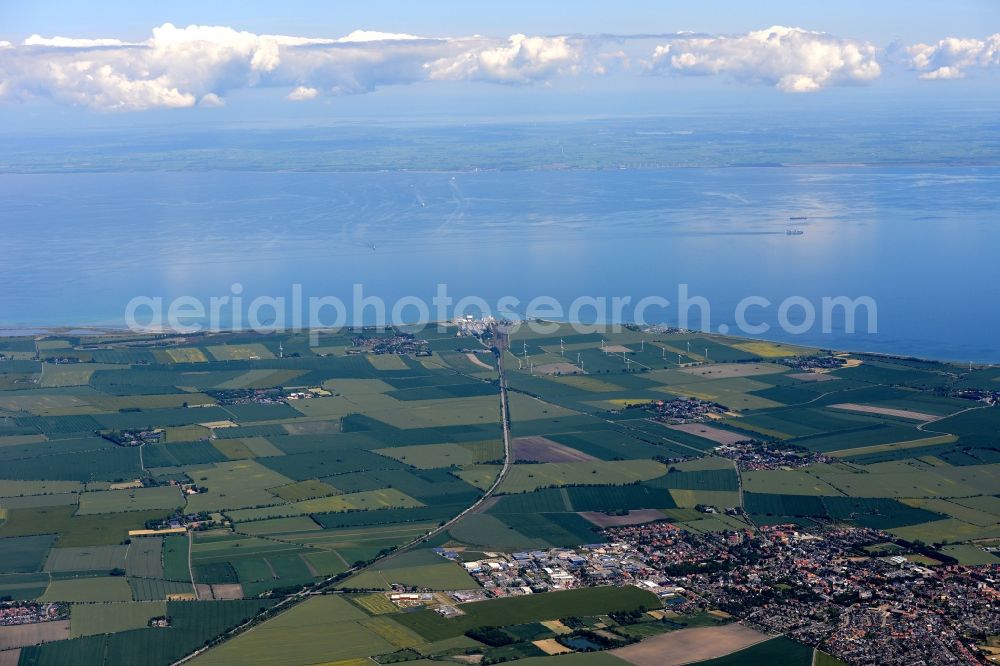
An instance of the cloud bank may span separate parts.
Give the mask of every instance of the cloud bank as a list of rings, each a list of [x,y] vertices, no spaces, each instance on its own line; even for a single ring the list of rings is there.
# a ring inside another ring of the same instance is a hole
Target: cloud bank
[[[881,68],[876,58],[877,48],[871,44],[792,27],[774,26],[769,29],[751,32],[744,35],[681,38],[657,47],[653,54],[653,72],[695,75],[710,75],[727,74],[740,81],[772,85],[785,92],[811,92],[830,85],[856,84],[868,82],[880,76]]]
[[[322,94],[368,93],[382,86],[432,80],[470,80],[509,84],[530,84],[581,71],[586,44],[566,37],[531,37],[517,34],[504,41],[480,37],[454,38],[425,38],[412,35],[358,30],[340,38],[312,38],[281,35],[260,35],[221,26],[191,26],[180,28],[168,23],[153,29],[150,39],[134,44],[115,39],[81,39],[33,35],[18,46],[0,42],[0,80],[4,97],[14,99],[49,98],[57,102],[103,110],[133,111],[154,108],[220,106],[229,90],[252,87],[289,87],[288,100],[305,102]]]
[[[905,48],[908,62],[911,68],[921,72],[920,78],[929,80],[942,79],[956,79],[965,77],[967,70],[975,68],[988,68],[1000,66],[1000,33],[995,33],[984,40],[950,37],[939,41],[934,44],[917,44]]]
[[[544,85],[559,78],[584,75],[613,76],[629,69],[660,75],[685,76],[719,76],[753,85],[766,85],[790,93],[812,92],[832,86],[870,83],[882,74],[878,49],[870,43],[797,28],[779,26],[737,35],[698,35],[691,33],[630,36],[531,36],[518,33],[507,38],[470,37],[423,37],[411,34],[358,30],[341,37],[327,38],[258,34],[221,26],[176,26],[166,23],[153,29],[149,38],[136,43],[113,38],[90,39],[34,35],[16,45],[0,39],[0,99],[14,101],[41,99],[103,111],[141,111],[149,108],[222,107],[229,91],[258,87],[281,89],[287,100],[301,103],[329,96],[370,92],[385,86],[442,81],[474,81],[505,85]],[[961,78],[968,69],[1000,65],[1000,33],[984,40],[949,38],[931,45],[919,44],[900,48],[905,63],[926,79]]]

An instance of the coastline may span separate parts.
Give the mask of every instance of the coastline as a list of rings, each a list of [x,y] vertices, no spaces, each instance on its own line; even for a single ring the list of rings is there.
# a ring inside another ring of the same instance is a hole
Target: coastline
[[[129,335],[143,336],[172,335],[198,336],[205,335],[217,335],[229,333],[245,333],[254,330],[247,328],[237,328],[218,331],[201,331],[194,333],[182,334],[166,329],[135,331],[123,326],[103,325],[63,325],[61,326],[6,326],[0,327],[0,339],[19,337],[41,337],[67,335],[86,337]],[[753,337],[725,334],[709,331],[690,330],[685,332],[715,338],[733,340],[746,343],[753,342],[761,342],[824,351],[837,354],[852,354],[870,356],[888,359],[928,362],[958,367],[966,367],[966,362],[955,359],[948,359],[910,354],[861,350],[842,347],[834,347],[791,343],[787,341],[763,336]],[[973,361],[968,364],[973,369],[982,369],[1000,366],[1000,362],[977,362]],[[563,325],[571,325],[570,321],[542,320],[548,323]],[[311,330],[327,331],[336,329],[319,327],[315,329],[304,328],[299,332],[306,333]],[[628,322],[616,324],[622,327],[635,325]],[[429,322],[426,326],[433,326],[442,322]],[[342,329],[352,329],[354,326],[346,326]],[[258,332],[262,335],[268,335],[268,332]],[[395,324],[384,324],[389,327]]]

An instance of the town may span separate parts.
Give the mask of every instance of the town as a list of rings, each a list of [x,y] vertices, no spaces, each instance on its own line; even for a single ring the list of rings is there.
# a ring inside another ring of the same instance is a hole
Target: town
[[[951,392],[951,397],[981,402],[989,406],[995,406],[1000,404],[1000,391],[979,389],[963,389]]]
[[[489,597],[515,596],[610,583],[620,584],[633,582],[643,567],[642,562],[630,560],[631,556],[625,544],[593,544],[576,548],[560,548],[519,552],[508,554],[487,552],[482,559],[461,562],[466,571],[481,584]],[[443,557],[454,559],[458,557],[458,553],[440,549]]]
[[[830,457],[822,454],[769,441],[754,439],[747,439],[728,444],[724,444],[714,449],[715,455],[736,461],[740,471],[750,471],[773,470],[796,468],[819,463],[828,463],[834,461]]]
[[[637,405],[633,407],[641,407],[651,412],[655,420],[670,424],[680,424],[703,421],[711,418],[715,415],[727,413],[728,408],[718,403],[691,397],[680,397],[670,400],[659,400],[643,405]]]
[[[877,665],[989,663],[981,642],[1000,633],[1000,566],[966,566],[944,562],[927,563],[923,558],[883,554],[882,547],[895,541],[892,536],[872,528],[826,526],[805,530],[794,525],[775,525],[739,531],[693,534],[665,521],[609,528],[603,533],[608,543],[509,553],[485,552],[471,560],[472,553],[436,548],[440,556],[458,562],[484,589],[438,593],[399,586],[387,596],[399,607],[428,606],[447,618],[462,613],[454,604],[593,586],[634,586],[654,593],[677,618],[705,611],[720,612],[766,634],[782,634],[830,653],[848,663]]]
[[[987,637],[1000,633],[1000,567],[992,565],[974,567],[943,563],[931,567],[904,556],[881,557],[871,555],[863,548],[893,540],[888,534],[870,528],[828,527],[807,531],[785,524],[738,532],[690,534],[667,523],[610,528],[605,535],[614,542],[629,544],[629,562],[641,561],[645,567],[636,572],[623,568],[623,574],[683,597],[676,609],[691,610],[708,607],[720,609],[763,631],[782,634],[821,648],[851,664],[917,664],[988,663],[977,645]]]
[[[497,328],[501,326],[509,326],[511,322],[504,320],[497,319],[491,316],[486,316],[481,318],[477,318],[470,314],[455,319],[453,323],[456,328],[456,336],[461,337],[463,336],[474,337],[484,341],[492,338]]]
[[[346,350],[345,354],[354,355],[358,354],[391,355],[413,355],[417,357],[432,356],[428,341],[416,338],[413,334],[401,332],[391,336],[369,335],[357,335],[351,339],[352,347]]]
[[[0,626],[10,626],[31,624],[68,619],[70,614],[70,605],[65,603],[50,603],[14,601],[8,600],[0,600]]]

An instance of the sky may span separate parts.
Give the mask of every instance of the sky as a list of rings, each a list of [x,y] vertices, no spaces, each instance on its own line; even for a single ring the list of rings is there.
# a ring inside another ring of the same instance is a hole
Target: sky
[[[912,1],[764,2],[707,1],[529,2],[514,0],[501,3],[382,1],[321,3],[292,0],[273,2],[175,0],[165,4],[108,0],[98,5],[60,0],[41,0],[31,3],[0,1],[0,119],[8,128],[221,120],[313,120],[328,117],[377,118],[413,115],[540,116],[668,113],[715,106],[794,108],[904,106],[914,108],[1000,102],[1000,3],[993,0]]]

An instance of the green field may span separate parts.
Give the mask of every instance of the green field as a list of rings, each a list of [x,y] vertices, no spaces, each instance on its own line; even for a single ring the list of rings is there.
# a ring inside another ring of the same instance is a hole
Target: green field
[[[846,666],[846,663],[839,659],[817,649],[814,654],[813,666]]]
[[[0,573],[26,573],[40,571],[56,538],[54,534],[14,537],[0,539]]]
[[[164,574],[163,559],[163,539],[159,537],[143,537],[132,539],[127,548],[125,560],[125,568],[128,575],[144,578],[162,578]]]
[[[48,574],[42,573],[30,573],[26,574],[0,574],[0,597],[9,596],[13,600],[27,600],[36,599],[44,593],[48,585],[50,578]]]
[[[993,565],[1000,564],[1000,557],[972,544],[963,544],[959,545],[942,546],[941,552],[955,558],[959,563],[967,565]]]
[[[147,520],[164,517],[170,512],[158,511],[138,511],[125,513],[73,516],[74,507],[43,507],[9,510],[7,521],[0,526],[0,537],[42,534],[60,534],[55,548],[82,546],[115,545],[126,539],[129,530],[143,529]]]
[[[745,471],[742,476],[745,490],[752,492],[806,495],[836,495],[841,494],[835,487],[815,474],[803,471],[785,470]]]
[[[129,577],[128,581],[132,591],[133,599],[137,601],[152,601],[169,599],[172,595],[192,596],[193,588],[191,582],[183,582],[141,577]]]
[[[40,495],[62,493],[76,493],[84,490],[83,483],[75,481],[29,481],[4,479],[0,481],[0,497],[16,497],[24,495]]]
[[[294,505],[299,512],[306,513],[326,513],[357,510],[375,510],[387,508],[412,508],[422,506],[421,502],[394,488],[364,491],[299,502]]]
[[[473,546],[487,547],[493,549],[510,551],[537,548],[547,548],[553,545],[543,537],[532,537],[525,535],[496,516],[488,513],[471,514],[449,529],[449,536],[457,542]]]
[[[480,585],[458,564],[447,560],[429,551],[424,550],[407,552],[380,563],[355,576],[350,577],[339,585],[344,588],[361,589],[390,590],[394,584],[438,590],[475,589]]]
[[[45,565],[45,570],[51,572],[80,571],[109,571],[113,569],[125,569],[127,546],[92,546],[90,547],[70,547],[53,549],[50,553]]]
[[[285,541],[334,552],[345,564],[369,560],[385,549],[401,546],[426,533],[435,527],[437,523],[425,522],[409,522],[411,523],[349,527],[297,534],[287,534],[280,537]]]
[[[952,543],[982,539],[995,539],[1000,538],[1000,523],[984,527],[977,526],[954,519],[936,520],[936,521],[903,526],[892,528],[888,531],[902,538],[911,541],[919,540],[928,543],[934,543],[947,541]]]
[[[40,599],[42,601],[86,602],[131,601],[132,596],[131,588],[124,577],[103,576],[103,577],[62,579],[52,581]]]
[[[281,541],[239,535],[227,533],[217,534],[206,533],[195,538],[191,553],[192,564],[196,565],[226,562],[233,558],[251,557],[263,554],[270,554],[299,551],[296,545]]]
[[[522,493],[553,486],[574,485],[623,485],[652,479],[661,475],[666,471],[666,467],[656,462],[645,460],[634,461],[606,461],[522,464],[514,465],[500,488],[501,493]]]
[[[116,513],[130,511],[142,511],[158,509],[168,510],[183,507],[184,501],[179,488],[171,486],[156,487],[125,490],[113,490],[97,492],[86,492],[81,494],[77,515]]]
[[[294,502],[337,494],[341,492],[332,486],[316,479],[313,479],[294,483],[286,486],[269,489],[273,494],[288,502]]]
[[[651,594],[633,587],[594,587],[518,597],[512,597],[461,605],[466,614],[455,618],[446,619],[429,610],[401,614],[395,617],[397,621],[429,640],[439,640],[460,635],[472,628],[483,626],[499,626],[565,618],[566,617],[605,614],[609,612],[659,607],[659,601]]]
[[[780,664],[790,666],[811,666],[813,662],[813,648],[784,637],[778,637],[760,643],[723,657],[697,662],[697,666],[770,666],[774,664]]]
[[[80,495],[75,493],[62,493],[58,494],[18,496],[14,497],[0,498],[0,509],[4,510],[26,508],[33,508],[55,506],[78,506]]]
[[[187,507],[189,511],[203,511],[220,510],[274,504],[280,501],[265,489],[291,485],[294,481],[252,460],[238,460],[190,470],[186,473],[198,484],[208,488],[208,492],[188,497]]]
[[[162,557],[164,577],[168,580],[185,581],[191,581],[191,575],[189,569],[189,540],[187,536],[166,536],[163,541],[163,550]]]
[[[293,517],[259,520],[239,524],[236,528],[237,532],[254,536],[278,535],[321,530],[320,526],[308,516],[293,516]]]
[[[320,576],[333,576],[344,572],[349,569],[349,563],[336,551],[331,551],[323,550],[304,553],[300,555],[301,559],[305,561],[312,572]]]
[[[705,505],[720,508],[734,507],[739,506],[739,493],[731,491],[696,490],[687,489],[670,489],[670,496],[678,508],[693,508],[699,505]]]
[[[147,602],[80,604],[73,604],[71,615],[71,632],[73,637],[87,636],[145,628],[151,618],[165,616],[167,604],[162,601]]]
[[[1000,479],[1000,467],[986,466],[976,466],[951,469],[911,464],[901,461],[866,465],[862,474],[842,474],[823,469],[816,469],[815,476],[847,495],[861,497],[969,497],[988,493],[990,487]]]
[[[433,444],[406,446],[383,449],[376,449],[375,452],[421,469],[469,465],[500,459],[503,454],[501,442],[489,441],[475,447],[475,442],[460,445],[450,444]]]
[[[585,511],[611,511],[646,508],[658,509],[671,508],[675,506],[669,491],[665,488],[656,486],[654,481],[647,484],[633,484],[621,486],[573,486],[562,488],[547,488],[528,493],[501,496],[490,512],[498,514],[505,513],[551,513]]]
[[[362,623],[368,616],[345,599],[335,596],[320,596],[298,605],[262,626],[200,656],[193,663],[199,666],[230,666],[234,664],[252,665],[297,666],[302,664],[335,662],[341,660],[391,652],[398,648]]]

